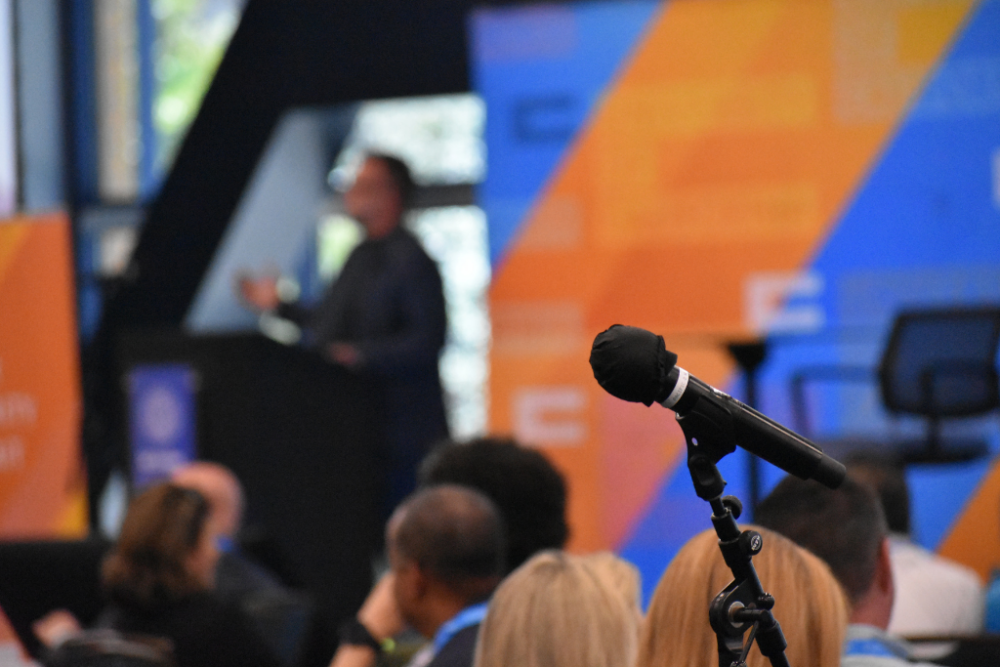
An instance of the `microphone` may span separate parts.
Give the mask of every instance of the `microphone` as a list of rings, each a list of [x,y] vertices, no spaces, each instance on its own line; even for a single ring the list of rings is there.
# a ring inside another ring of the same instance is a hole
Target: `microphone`
[[[676,365],[677,355],[666,350],[663,337],[639,328],[616,324],[596,336],[592,347],[590,362],[596,380],[611,395],[630,402],[640,402],[648,406],[655,402],[675,411],[681,423],[697,406],[713,416],[714,426],[735,440],[727,446],[738,445],[787,472],[803,479],[813,479],[830,488],[837,488],[846,475],[846,469],[841,463],[823,453],[819,446],[770,419],[752,408],[703,382]]]

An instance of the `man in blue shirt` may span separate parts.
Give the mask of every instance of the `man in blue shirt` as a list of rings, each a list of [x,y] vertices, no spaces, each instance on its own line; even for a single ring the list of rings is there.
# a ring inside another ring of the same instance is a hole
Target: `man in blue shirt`
[[[389,520],[386,535],[391,570],[376,586],[356,618],[341,627],[341,644],[330,667],[370,667],[375,664],[379,652],[388,648],[389,640],[408,624],[431,642],[412,659],[410,667],[471,667],[479,625],[486,613],[488,600],[504,574],[505,533],[501,517],[493,502],[477,491],[457,485],[441,485],[419,491],[400,505]]]
[[[890,635],[887,631],[895,595],[885,517],[879,500],[871,489],[848,476],[836,491],[815,482],[802,480],[789,475],[762,501],[755,513],[754,522],[784,535],[824,560],[840,583],[849,599],[850,613],[841,667],[889,667],[925,664],[913,661],[910,646],[901,639]]]

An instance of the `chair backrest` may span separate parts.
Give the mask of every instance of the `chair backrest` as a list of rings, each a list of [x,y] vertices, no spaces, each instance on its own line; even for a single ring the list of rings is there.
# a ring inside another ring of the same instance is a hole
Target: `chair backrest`
[[[996,358],[1000,336],[1000,307],[979,307],[904,311],[897,316],[879,368],[880,384],[884,405],[890,412],[914,414],[937,418],[983,414],[1000,406]]]
[[[104,604],[100,582],[100,565],[111,543],[99,537],[83,540],[49,540],[25,542],[0,542],[0,603],[26,650],[33,656],[38,656],[42,648],[31,626],[35,621],[54,609],[67,609],[86,627],[96,620]]]
[[[298,664],[305,643],[307,631],[313,616],[313,603],[307,595],[286,589],[265,590],[245,597],[240,606],[245,615],[253,621],[261,636],[281,661],[288,665]]]
[[[172,644],[169,639],[134,635],[121,635],[111,629],[86,630],[79,636],[69,639],[44,657],[44,667],[176,667]]]

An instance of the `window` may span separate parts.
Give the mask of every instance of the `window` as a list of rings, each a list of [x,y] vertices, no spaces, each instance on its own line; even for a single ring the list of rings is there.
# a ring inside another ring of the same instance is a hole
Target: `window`
[[[156,88],[152,111],[156,142],[155,168],[161,173],[167,169],[188,127],[193,120],[226,48],[242,14],[246,0],[149,0],[156,26],[156,43],[154,49]]]

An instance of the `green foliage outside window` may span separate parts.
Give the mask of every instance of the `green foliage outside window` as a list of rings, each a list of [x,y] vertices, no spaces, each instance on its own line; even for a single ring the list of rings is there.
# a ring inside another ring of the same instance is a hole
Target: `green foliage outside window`
[[[172,159],[183,136],[195,116],[239,19],[245,0],[151,0],[151,8],[157,24],[156,62],[155,67],[158,87],[153,110],[153,121],[159,138],[157,164],[165,169]]]

